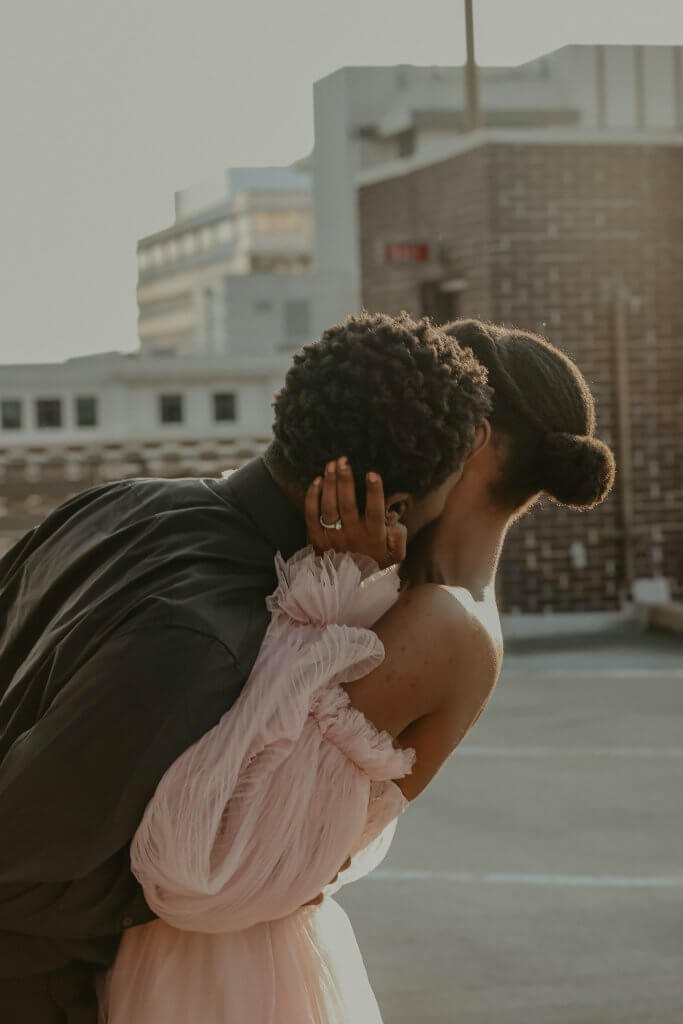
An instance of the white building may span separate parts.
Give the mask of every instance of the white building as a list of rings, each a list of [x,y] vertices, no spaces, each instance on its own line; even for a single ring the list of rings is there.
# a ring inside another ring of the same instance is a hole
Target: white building
[[[463,146],[481,142],[468,132],[464,67],[405,67],[348,67],[337,71],[314,84],[315,143],[312,162],[315,235],[315,264],[318,274],[337,283],[328,305],[322,304],[318,313],[323,323],[333,323],[361,305],[360,256],[357,190],[361,184],[400,175],[456,154]],[[683,132],[683,46],[568,46],[517,67],[479,67],[482,134],[491,139],[533,138],[598,140],[648,135],[656,138]]]
[[[290,361],[287,356],[274,354],[222,357],[211,355],[162,359],[147,355],[108,353],[51,364],[10,365],[0,368],[0,554],[72,494],[101,482],[135,476],[219,476],[224,469],[234,468],[265,449],[271,437],[273,394],[280,388]]]
[[[310,175],[303,169],[270,167],[230,169],[213,178],[175,194],[176,219],[173,225],[138,242],[138,278],[139,336],[142,350],[154,355],[291,350],[310,338],[312,290],[307,272],[312,264],[313,222]],[[249,278],[259,281],[259,288],[241,288]]]
[[[247,439],[268,439],[271,429],[273,393],[280,387],[290,361],[287,356],[270,353],[259,355],[235,355],[228,359],[214,355],[179,357],[165,361],[143,354],[105,353],[100,355],[80,357],[53,364],[17,364],[2,367],[0,391],[0,451],[29,452],[38,448],[70,448],[80,445],[159,442],[208,439],[241,442]]]
[[[361,185],[405,173],[446,158],[486,138],[569,140],[667,134],[683,130],[683,47],[570,46],[516,67],[480,67],[479,82],[482,130],[476,136],[468,130],[464,67],[353,67],[341,69],[314,84],[314,149],[312,157],[291,167],[233,169],[175,194],[176,220],[171,227],[139,241],[139,334],[142,350],[153,355],[290,352],[362,306],[357,190]]]

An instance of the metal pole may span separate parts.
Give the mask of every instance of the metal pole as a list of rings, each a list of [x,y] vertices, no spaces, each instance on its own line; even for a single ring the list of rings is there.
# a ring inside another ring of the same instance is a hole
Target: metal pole
[[[466,34],[467,57],[466,68],[466,91],[468,122],[468,130],[477,131],[481,125],[481,119],[478,92],[477,66],[475,61],[474,42],[473,0],[465,0]]]
[[[597,123],[599,130],[606,130],[607,120],[606,69],[605,62],[605,49],[604,45],[599,45],[595,47],[595,67],[596,89]]]
[[[644,48],[642,45],[635,46],[634,59],[636,105],[636,123],[638,131],[644,131],[646,124],[646,103],[645,80]]]
[[[623,283],[618,279],[614,285],[613,307],[614,311],[614,344],[618,467],[617,478],[620,504],[624,565],[624,587],[626,600],[631,596],[635,575],[634,552],[634,537],[632,451],[630,413],[630,392],[626,306],[627,293]]]

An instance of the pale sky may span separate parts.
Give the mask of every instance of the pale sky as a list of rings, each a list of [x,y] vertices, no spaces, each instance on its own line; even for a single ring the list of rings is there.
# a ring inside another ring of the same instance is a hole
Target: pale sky
[[[312,82],[344,65],[459,64],[464,60],[463,0],[130,0],[3,0],[0,30],[1,187],[0,222],[0,363],[49,361],[104,350],[130,351],[136,348],[136,239],[173,223],[173,192],[228,166],[286,164],[310,151],[312,144]],[[570,43],[683,44],[683,0],[474,0],[478,61],[482,64],[516,64]]]

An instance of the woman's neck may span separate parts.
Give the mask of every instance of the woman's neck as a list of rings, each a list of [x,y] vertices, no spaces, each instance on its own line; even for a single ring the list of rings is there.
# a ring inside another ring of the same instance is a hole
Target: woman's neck
[[[433,567],[446,585],[466,587],[476,600],[483,600],[486,592],[493,585],[508,525],[508,518],[501,519],[500,515],[488,517],[480,514],[463,517],[456,522],[451,521],[448,536],[438,537],[431,554]]]
[[[476,476],[469,480],[465,477],[456,487],[442,518],[415,541],[416,549],[410,573],[410,582],[431,582],[466,588],[477,602],[483,600],[492,589],[505,537],[513,518],[509,513],[491,505],[488,496],[488,488],[482,488]]]

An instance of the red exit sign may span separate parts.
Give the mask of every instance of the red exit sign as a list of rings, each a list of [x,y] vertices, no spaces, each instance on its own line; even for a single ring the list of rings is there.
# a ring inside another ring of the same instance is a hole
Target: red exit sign
[[[422,242],[392,242],[385,245],[385,262],[390,264],[421,263],[429,262],[430,254],[430,248],[428,243]]]

